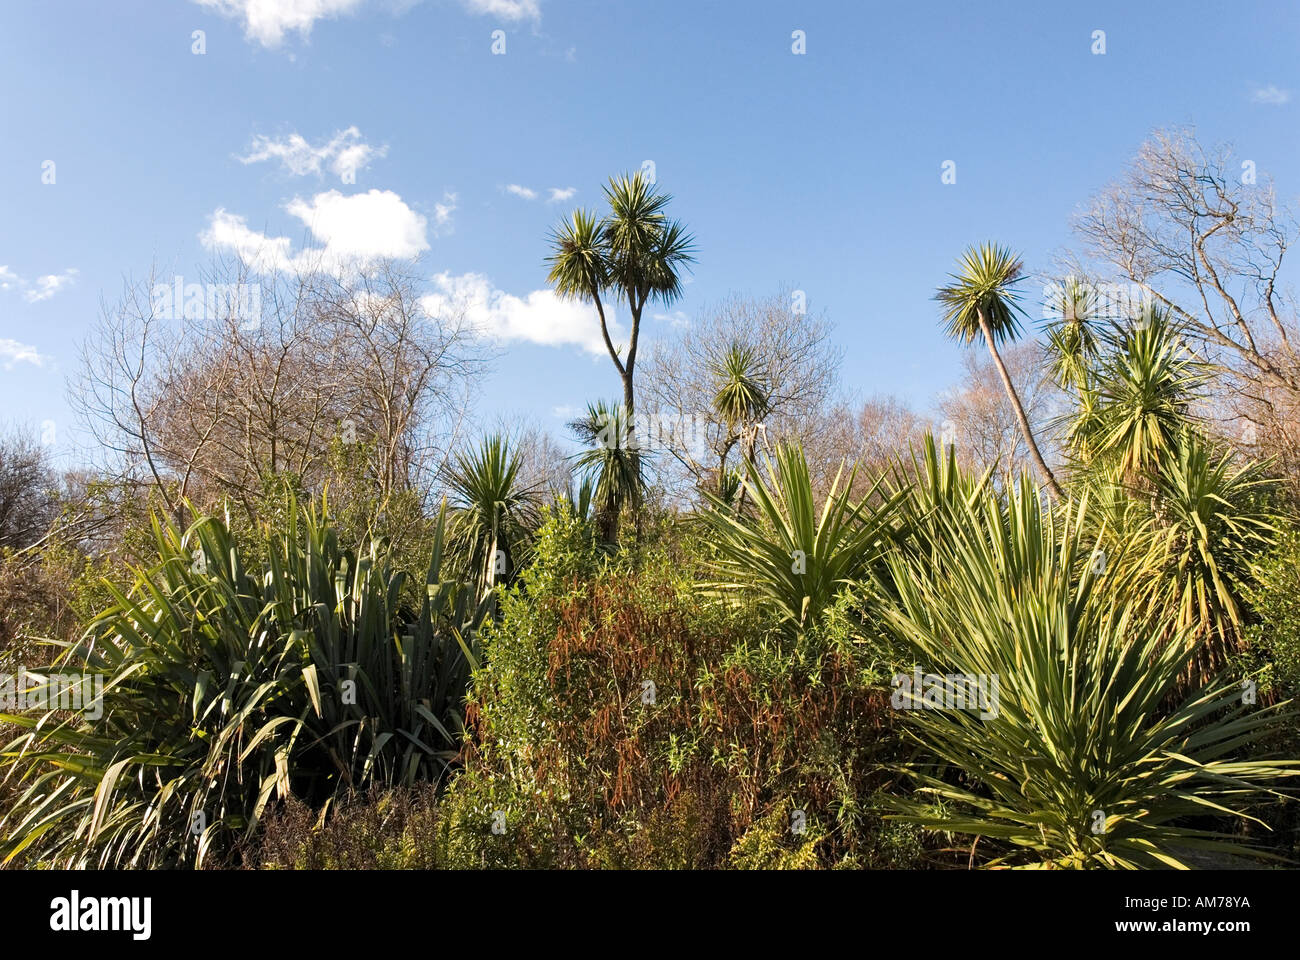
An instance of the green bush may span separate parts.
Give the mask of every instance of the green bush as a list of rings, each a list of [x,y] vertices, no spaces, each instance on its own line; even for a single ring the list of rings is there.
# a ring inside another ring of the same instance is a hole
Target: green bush
[[[795,641],[761,612],[714,603],[695,591],[702,548],[664,545],[603,560],[575,517],[562,511],[550,514],[539,534],[536,560],[501,603],[501,620],[481,633],[484,666],[475,673],[468,717],[473,736],[464,770],[450,786],[442,808],[450,865],[461,867],[618,867],[689,868],[788,865],[878,865],[886,854],[871,805],[885,778],[883,763],[898,756],[882,681],[885,657],[852,629],[845,598]],[[778,836],[794,810],[801,810],[807,833]]]
[[[441,528],[419,608],[403,605],[405,576],[386,567],[382,554],[358,555],[343,548],[324,517],[308,509],[292,512],[258,573],[251,572],[226,524],[201,518],[186,532],[155,522],[158,561],[92,623],[79,643],[69,646],[58,662],[61,669],[105,676],[102,719],[91,721],[79,714],[0,715],[28,731],[5,748],[1,763],[24,791],[0,822],[3,856],[70,867],[200,865],[251,835],[270,800],[298,797],[315,806],[336,794],[380,784],[409,784],[441,777],[458,752],[461,704],[472,658],[472,633],[485,609],[457,583],[441,580]]]
[[[989,493],[946,511],[936,554],[922,565],[901,554],[890,558],[890,590],[880,615],[926,675],[986,678],[997,685],[989,702],[944,704],[936,682],[900,696],[910,732],[927,754],[905,767],[920,789],[917,797],[897,797],[892,804],[906,820],[929,828],[990,838],[1003,849],[998,862],[1021,865],[1075,867],[1181,866],[1190,850],[1234,855],[1260,853],[1235,843],[1236,836],[1207,819],[1254,823],[1251,807],[1279,795],[1300,762],[1264,760],[1263,741],[1278,725],[1280,711],[1243,696],[1241,686],[1227,678],[1185,688],[1179,681],[1200,649],[1187,630],[1178,630],[1178,604],[1152,605],[1145,584],[1151,573],[1120,556],[1097,565],[1086,522],[1087,502],[1044,511],[1039,491],[1025,480],[1006,502]]]
[[[1258,566],[1256,583],[1250,591],[1248,599],[1256,621],[1248,628],[1247,636],[1251,653],[1250,661],[1257,670],[1261,688],[1289,698],[1300,696],[1300,534],[1293,527],[1279,541],[1276,547]]]

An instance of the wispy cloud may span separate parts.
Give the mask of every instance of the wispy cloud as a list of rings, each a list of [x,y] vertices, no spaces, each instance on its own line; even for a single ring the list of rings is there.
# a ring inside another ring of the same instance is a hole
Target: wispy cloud
[[[472,12],[511,21],[530,19],[536,21],[541,18],[540,0],[463,0],[465,7]]]
[[[451,192],[444,192],[442,201],[434,204],[434,236],[443,236],[452,232],[453,224],[452,217],[457,208],[458,194]]]
[[[318,21],[353,14],[367,4],[381,6],[372,0],[192,0],[200,6],[241,23],[247,39],[269,48],[280,47],[287,34],[296,32],[301,38],[306,39]],[[461,0],[467,12],[509,22],[529,20],[539,22],[541,18],[541,0]],[[404,3],[382,5],[392,12],[401,13],[417,4],[408,1]]]
[[[10,339],[0,339],[0,362],[6,370],[12,369],[17,363],[29,363],[38,367],[42,367],[47,358],[38,353],[35,347]]]
[[[562,202],[572,198],[578,192],[575,187],[552,187],[546,188],[547,196],[546,203]],[[529,201],[536,200],[539,196],[539,191],[519,184],[510,184],[503,188],[505,192]]]
[[[227,17],[241,21],[247,38],[258,42],[266,47],[277,47],[282,43],[286,33],[294,31],[306,39],[317,21],[355,12],[366,0],[193,0],[199,5]]]
[[[273,138],[261,135],[254,138],[247,155],[237,158],[245,165],[277,159],[283,169],[296,176],[312,174],[321,177],[326,170],[340,177],[344,183],[355,183],[357,172],[366,167],[374,160],[386,156],[387,146],[373,146],[365,142],[356,126],[352,126],[335,134],[329,141],[314,146],[296,132],[282,138]]]
[[[654,314],[653,317],[657,322],[667,323],[676,328],[683,328],[690,325],[690,319],[682,310],[676,310],[669,313]]]
[[[0,292],[22,291],[23,298],[30,304],[50,299],[60,291],[74,282],[79,273],[77,268],[68,268],[61,273],[42,275],[29,282],[6,265],[0,265]]]
[[[1279,106],[1288,103],[1291,99],[1291,92],[1271,84],[1254,90],[1251,100],[1256,103]]]
[[[74,281],[79,271],[75,268],[70,268],[59,274],[52,274],[39,277],[33,282],[33,287],[25,292],[24,296],[27,301],[33,303],[49,299]]]

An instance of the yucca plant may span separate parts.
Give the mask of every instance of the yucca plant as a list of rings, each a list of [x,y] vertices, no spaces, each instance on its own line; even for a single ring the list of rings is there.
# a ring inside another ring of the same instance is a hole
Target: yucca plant
[[[1157,494],[1161,518],[1160,536],[1166,549],[1166,576],[1178,614],[1179,626],[1208,641],[1205,653],[1210,664],[1218,665],[1233,648],[1247,618],[1242,595],[1252,578],[1254,561],[1269,551],[1279,535],[1268,495],[1277,487],[1267,474],[1267,463],[1241,462],[1225,449],[1216,450],[1210,440],[1190,430],[1158,479]]]
[[[727,455],[735,441],[743,442],[742,455],[746,464],[753,462],[760,423],[770,409],[769,389],[761,369],[756,351],[752,347],[733,341],[708,366],[717,388],[713,400],[714,411],[725,425],[727,433],[718,468],[718,494],[723,494],[728,472]],[[736,509],[743,509],[744,492],[742,488]]]
[[[918,563],[902,551],[890,555],[874,594],[883,599],[876,614],[926,676],[980,679],[992,695],[972,710],[946,700],[948,681],[932,680],[922,690],[898,685],[894,693],[910,734],[929,758],[903,767],[918,788],[914,796],[891,801],[894,816],[935,830],[984,837],[1006,846],[990,865],[1087,868],[1186,867],[1188,851],[1259,854],[1197,818],[1251,819],[1250,802],[1282,793],[1282,785],[1300,772],[1300,762],[1240,759],[1268,733],[1286,705],[1263,707],[1246,702],[1241,686],[1223,679],[1176,694],[1196,645],[1165,639],[1175,628],[1164,609],[1146,602],[1139,559],[1098,563],[1095,543],[1087,533],[1088,500],[1064,505],[1058,513],[1044,508],[1040,491],[1025,477],[1005,502],[991,491],[944,511],[939,521],[948,533],[934,542],[941,563]]]
[[[588,403],[586,415],[568,424],[581,441],[592,448],[576,455],[575,462],[581,474],[593,480],[597,527],[602,540],[612,544],[617,538],[619,517],[627,511],[636,512],[641,505],[646,484],[645,453],[641,449],[625,407],[603,401]]]
[[[1062,389],[1083,392],[1089,389],[1092,371],[1099,347],[1099,339],[1095,325],[1098,319],[1098,299],[1094,289],[1088,282],[1069,276],[1061,287],[1058,302],[1053,305],[1061,315],[1060,319],[1046,326],[1051,376]]]
[[[942,524],[942,519],[956,509],[967,507],[988,490],[996,464],[990,465],[983,474],[977,475],[963,470],[958,463],[952,445],[941,450],[929,431],[923,436],[920,451],[912,449],[909,460],[897,459],[886,481],[886,489],[902,493],[898,506],[898,528],[907,535],[897,537],[896,549],[905,551],[917,562],[939,562],[938,544],[950,532]]]
[[[456,511],[452,529],[452,544],[472,580],[477,583],[481,594],[491,591],[499,580],[506,581],[519,568],[526,552],[528,538],[538,522],[538,491],[521,483],[519,477],[520,460],[504,436],[497,434],[484,439],[477,449],[457,455],[448,475],[452,504]]]
[[[270,801],[296,796],[318,806],[344,790],[438,779],[458,753],[463,696],[474,661],[474,632],[486,609],[466,587],[440,578],[446,510],[439,517],[424,599],[418,611],[401,607],[404,575],[383,566],[383,557],[343,551],[326,519],[311,509],[293,511],[288,529],[273,542],[265,570],[250,571],[225,522],[200,517],[186,532],[154,520],[159,563],[139,572],[130,591],[112,590],[115,600],[59,658],[59,669],[104,676],[102,719],[51,712],[2,717],[27,731],[5,747],[0,763],[22,792],[0,822],[2,856],[64,867],[154,867],[204,864],[252,834]]]
[[[754,506],[754,515],[738,514],[727,500],[706,492],[710,505],[699,517],[715,553],[711,561],[716,579],[705,587],[706,594],[734,603],[756,603],[767,609],[781,630],[792,637],[803,633],[844,587],[860,575],[888,547],[897,532],[893,525],[894,513],[907,490],[879,496],[884,485],[879,480],[861,500],[851,498],[856,467],[845,480],[841,465],[820,508],[815,498],[810,471],[801,446],[782,443],[772,458],[764,457],[766,477],[751,463],[743,486]]]
[[[1071,434],[1077,449],[1086,450],[1095,468],[1105,469],[1131,486],[1149,487],[1145,481],[1155,478],[1166,463],[1176,458],[1184,432],[1195,423],[1191,410],[1205,379],[1205,365],[1197,359],[1166,312],[1148,304],[1131,325],[1108,337],[1108,349],[1095,370],[1095,400],[1080,408],[1080,415]]]

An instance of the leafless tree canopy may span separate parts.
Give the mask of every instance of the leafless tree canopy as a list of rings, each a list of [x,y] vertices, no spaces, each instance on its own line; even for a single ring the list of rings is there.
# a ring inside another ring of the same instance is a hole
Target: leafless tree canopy
[[[858,466],[853,488],[855,497],[864,495],[881,476],[890,472],[900,459],[906,460],[912,449],[919,449],[926,432],[935,429],[931,420],[896,397],[878,394],[857,405],[844,401],[836,402],[810,420],[803,432],[805,450],[817,490],[824,495],[843,464]]]
[[[326,478],[329,456],[337,444],[359,445],[366,473],[381,495],[430,483],[460,430],[482,357],[470,330],[454,318],[432,317],[423,309],[414,277],[398,263],[378,263],[341,274],[324,271],[254,277],[240,265],[218,264],[204,277],[204,289],[230,290],[256,284],[257,318],[225,302],[198,319],[159,310],[159,294],[171,281],[152,274],[146,284],[127,284],[121,303],[107,309],[84,349],[80,374],[71,387],[71,401],[103,450],[110,453],[120,477],[154,486],[172,510],[186,498],[203,504],[230,497],[252,509],[250,499],[269,479],[290,474],[306,489],[314,489]]]
[[[963,354],[964,375],[960,383],[940,397],[937,403],[940,421],[936,429],[936,440],[953,446],[958,462],[980,472],[993,466],[1000,476],[1034,470],[1021,430],[995,367],[985,351],[970,349]],[[1059,465],[1052,421],[1061,413],[1061,393],[1051,379],[1042,344],[1032,339],[1005,346],[1001,353],[1008,371],[1020,394],[1027,418],[1046,459]]]
[[[21,550],[32,545],[48,532],[55,520],[59,509],[59,478],[49,461],[45,448],[27,431],[17,430],[0,435],[0,552],[6,549]]]
[[[1300,359],[1296,354],[1297,308],[1285,259],[1297,222],[1294,209],[1278,202],[1271,182],[1263,173],[1254,178],[1252,163],[1234,157],[1227,146],[1204,147],[1190,130],[1157,131],[1141,148],[1123,177],[1095,196],[1075,226],[1093,258],[1139,286],[1183,322],[1209,358],[1222,368],[1227,395],[1221,399],[1229,415],[1240,421],[1230,433],[1259,436],[1259,445],[1289,461],[1293,475],[1300,466]]]
[[[759,376],[768,394],[768,410],[762,423],[769,446],[782,438],[804,438],[833,395],[843,352],[830,341],[832,323],[822,314],[794,313],[790,290],[763,297],[734,296],[702,314],[676,336],[654,342],[643,364],[643,409],[679,418],[683,422],[703,424],[699,444],[673,443],[670,455],[657,458],[663,467],[674,461],[679,469],[668,469],[665,481],[671,488],[673,480],[711,487],[719,463],[740,438],[712,408],[718,385],[710,369],[722,351],[735,342],[753,348],[761,366]]]

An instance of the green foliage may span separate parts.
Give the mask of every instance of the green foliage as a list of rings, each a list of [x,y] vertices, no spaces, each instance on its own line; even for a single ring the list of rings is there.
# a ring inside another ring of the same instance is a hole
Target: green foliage
[[[831,604],[844,585],[863,574],[868,565],[884,551],[894,533],[891,524],[893,512],[906,493],[900,490],[870,506],[883,485],[879,482],[856,504],[851,498],[855,469],[841,487],[843,467],[836,475],[820,510],[815,499],[808,465],[800,446],[781,446],[774,460],[766,459],[767,479],[761,477],[756,466],[750,463],[744,487],[755,505],[756,516],[735,513],[728,502],[708,493],[712,508],[699,515],[715,552],[712,565],[716,580],[705,587],[705,595],[725,598],[734,603],[757,603],[791,637],[802,633]]]
[[[855,631],[848,598],[842,598],[793,645],[780,638],[763,612],[711,603],[693,588],[699,570],[681,561],[691,550],[651,550],[603,558],[593,550],[575,517],[557,512],[541,528],[536,562],[502,600],[502,618],[482,632],[484,666],[476,672],[469,716],[474,735],[464,770],[451,785],[442,809],[450,865],[461,867],[717,867],[774,863],[788,844],[796,861],[873,865],[879,862],[870,797],[881,787],[882,763],[895,748],[880,684],[885,668],[880,650]],[[789,816],[793,803],[803,809],[814,830],[782,840],[759,838]],[[769,827],[759,827],[731,858],[737,843],[764,817]]]
[[[797,820],[801,829],[797,831],[790,829],[797,810],[788,798],[774,805],[771,811],[753,823],[736,842],[729,853],[730,864],[739,869],[783,870],[790,869],[811,869],[819,866],[816,848],[825,835],[819,824]]]
[[[957,273],[951,275],[952,283],[939,289],[935,297],[944,307],[945,334],[953,339],[968,345],[981,336],[988,336],[993,344],[1015,339],[1021,333],[1017,315],[1024,312],[1019,306],[1016,286],[1023,278],[1023,262],[1008,249],[989,243],[968,248],[962,255]]]
[[[656,191],[654,184],[640,171],[633,174],[612,177],[603,191],[611,212],[601,225],[609,279],[615,290],[628,301],[636,315],[648,300],[668,306],[681,295],[682,284],[681,271],[693,261],[694,242],[680,221],[669,220],[665,212],[672,199],[670,195]]]
[[[521,564],[526,553],[528,537],[536,524],[537,491],[519,484],[519,457],[510,451],[505,437],[496,435],[485,439],[477,450],[457,456],[449,477],[456,514],[453,530],[453,544],[464,564],[468,577],[478,584],[481,592],[491,590],[499,580],[506,583]]]
[[[1047,344],[1051,376],[1062,389],[1087,393],[1091,384],[1091,377],[1099,348],[1099,339],[1096,327],[1097,298],[1092,285],[1075,277],[1068,277],[1062,286],[1059,301],[1055,306],[1061,314],[1061,319],[1047,326]]]
[[[441,579],[442,519],[419,610],[401,606],[404,576],[386,567],[380,554],[358,556],[344,549],[323,516],[308,508],[292,514],[258,574],[250,572],[226,524],[201,517],[186,532],[154,522],[159,563],[138,573],[132,590],[120,593],[58,661],[62,669],[105,676],[102,720],[53,713],[2,717],[29,731],[4,748],[3,766],[24,785],[20,799],[1,821],[4,854],[65,866],[156,866],[203,863],[253,833],[268,801],[298,796],[311,803],[374,783],[407,784],[439,778],[456,755],[459,712],[472,658],[472,633],[485,609],[459,584]]]
[[[1293,524],[1279,539],[1271,552],[1257,565],[1256,572],[1257,579],[1247,590],[1248,602],[1257,620],[1247,631],[1254,667],[1260,674],[1260,687],[1287,697],[1300,695],[1300,533]]]
[[[732,431],[739,425],[760,420],[768,413],[770,403],[769,389],[759,367],[757,353],[753,347],[734,341],[708,367],[718,386],[713,401],[713,408]]]
[[[1157,490],[1167,580],[1175,594],[1178,627],[1212,640],[1220,650],[1231,650],[1247,619],[1242,596],[1254,578],[1255,560],[1271,547],[1278,532],[1269,499],[1276,485],[1266,476],[1265,465],[1255,462],[1242,464],[1227,450],[1215,451],[1208,441],[1190,433],[1158,479]]]
[[[1132,487],[1138,478],[1158,476],[1165,466],[1177,457],[1185,434],[1194,422],[1190,411],[1205,381],[1205,365],[1189,350],[1180,330],[1166,312],[1148,304],[1132,323],[1104,337],[1105,349],[1096,360],[1081,392],[1082,400],[1069,425],[1068,437],[1078,462],[1090,470],[1125,479]]]
[[[619,517],[626,511],[639,511],[643,504],[646,484],[645,469],[645,454],[639,449],[633,432],[634,428],[623,406],[603,401],[588,403],[586,416],[569,423],[580,440],[591,447],[577,456],[575,462],[584,480],[593,483],[592,501],[601,538],[608,544],[616,540]]]
[[[1240,686],[1224,680],[1180,693],[1179,681],[1197,648],[1169,623],[1170,611],[1148,602],[1139,564],[1115,561],[1099,570],[1085,520],[1088,501],[1064,507],[1059,516],[1043,509],[1039,491],[1025,479],[1005,504],[990,492],[949,511],[940,520],[948,535],[937,539],[930,562],[914,563],[904,554],[891,555],[880,616],[924,673],[997,678],[995,709],[919,708],[921,691],[901,695],[911,734],[930,757],[905,765],[920,794],[888,801],[905,820],[936,829],[993,838],[1019,850],[997,862],[1072,867],[1182,866],[1180,850],[1247,853],[1226,834],[1188,819],[1211,816],[1250,821],[1248,805],[1275,793],[1278,783],[1296,774],[1300,762],[1238,758],[1275,728],[1279,709],[1245,703]]]

